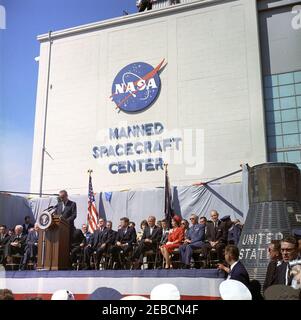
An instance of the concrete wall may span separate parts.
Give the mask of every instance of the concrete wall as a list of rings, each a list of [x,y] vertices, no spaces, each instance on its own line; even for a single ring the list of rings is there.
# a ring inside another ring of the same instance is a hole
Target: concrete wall
[[[238,169],[240,164],[246,162],[252,165],[265,161],[266,157],[258,33],[256,0],[221,1],[209,0],[142,13],[53,33],[48,114],[46,137],[46,148],[53,160],[46,155],[44,176],[43,191],[52,192],[64,187],[72,193],[87,193],[87,169],[94,169],[94,190],[105,191],[160,186],[164,185],[164,171],[140,172],[114,175],[109,172],[107,163],[93,159],[92,146],[101,145],[108,134],[108,129],[115,126],[140,124],[160,121],[169,135],[180,135],[183,139],[182,150],[175,152],[175,156],[183,159],[177,163],[162,156],[169,164],[169,173],[172,185],[186,185],[213,178]],[[160,96],[152,107],[141,113],[131,114],[116,111],[114,104],[109,98],[114,77],[124,66],[140,60],[155,66],[164,58],[169,62],[161,74],[162,86]],[[40,65],[37,102],[31,191],[38,191],[39,185],[44,113],[45,106],[49,44],[46,35],[38,37],[41,42]],[[192,130],[193,137],[198,132],[204,132],[204,140],[188,139],[189,131],[183,129]],[[233,176],[230,181],[240,180],[240,176]],[[189,151],[190,146],[194,149],[191,155]],[[176,133],[169,132],[176,129]]]

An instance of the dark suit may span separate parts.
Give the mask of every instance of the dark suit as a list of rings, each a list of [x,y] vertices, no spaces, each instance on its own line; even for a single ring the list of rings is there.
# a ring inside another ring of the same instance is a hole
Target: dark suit
[[[116,233],[115,231],[111,229],[105,228],[103,232],[98,234],[98,242],[96,250],[96,260],[97,265],[98,265],[100,261],[103,254],[108,252],[108,250],[115,242],[116,237]]]
[[[223,259],[223,250],[225,247],[227,239],[227,231],[225,223],[220,220],[218,220],[215,226],[213,222],[208,222],[206,225],[206,233],[205,237],[206,241],[205,245],[202,248],[205,256],[206,258],[209,252],[212,248],[213,248],[209,242],[211,241],[215,242],[217,241],[218,242],[214,247],[216,250],[218,260],[222,261]]]
[[[275,281],[276,271],[277,265],[279,261],[277,261],[273,260],[269,262],[267,269],[265,280],[263,286],[263,291],[265,291],[269,286],[273,285]]]
[[[61,214],[69,223],[70,227],[74,228],[74,220],[76,219],[77,215],[77,208],[76,203],[68,199],[63,210],[63,202],[59,202],[57,205],[57,209],[56,213],[60,216]]]
[[[0,235],[0,264],[2,264],[3,263],[5,247],[10,238],[8,234],[4,234],[6,235]]]
[[[27,234],[26,243],[24,256],[22,262],[22,266],[25,266],[27,263],[29,259],[34,258],[36,257],[38,250],[38,243],[39,235],[37,231],[33,230]]]
[[[125,261],[123,260],[128,260],[128,257],[130,253],[133,249],[133,245],[136,241],[136,232],[134,228],[129,227],[125,229],[123,228],[118,230],[115,242],[115,245],[111,247],[110,252],[112,255],[112,260],[116,262],[120,262],[123,264]],[[120,243],[125,245],[123,246],[117,246],[116,244],[118,242],[122,242]],[[121,261],[118,258],[120,255]]]
[[[80,229],[76,229],[73,233],[72,238],[70,254],[70,257],[71,263],[75,263],[77,259],[77,254],[81,253],[82,248],[84,248],[80,245],[85,243],[85,237],[84,235]]]
[[[12,235],[7,243],[5,247],[4,254],[5,258],[14,254],[18,254],[23,255],[26,242],[26,236],[21,234],[22,235],[16,236],[18,235]],[[16,241],[21,245],[17,247],[11,246],[11,243],[15,242]]]
[[[198,249],[204,246],[205,234],[205,225],[197,224],[195,224],[188,229],[186,235],[186,239],[191,240],[191,243],[187,244],[184,244],[179,247],[180,257],[182,263],[186,265],[189,265],[193,254],[193,250]]]
[[[30,224],[27,225],[27,227],[24,223],[22,226],[23,228],[22,233],[23,235],[27,235],[28,234],[30,229],[34,227],[34,225],[30,223]]]
[[[157,250],[157,247],[162,237],[162,229],[156,226],[155,225],[152,229],[152,233],[151,234],[151,229],[148,225],[148,227],[145,227],[141,240],[138,246],[133,255],[134,260],[135,259],[139,259],[140,264],[143,260],[143,256],[144,252],[151,250]],[[151,243],[147,242],[144,241],[148,239],[152,241]]]
[[[290,270],[288,263],[287,263],[283,261],[278,267],[276,267],[275,275],[275,279],[273,284],[291,285],[293,277],[294,276],[290,275]],[[287,270],[288,268],[289,270]]]
[[[243,264],[239,261],[238,261],[233,268],[234,269],[231,269],[229,274],[228,277],[229,279],[236,280],[242,282],[245,286],[249,287],[250,279],[249,281],[249,276],[247,271]]]
[[[106,229],[104,227],[102,230],[98,229],[96,229],[90,237],[88,245],[84,248],[84,261],[88,268],[90,268],[90,258],[93,252],[96,251],[99,241],[101,233]]]
[[[236,225],[232,225],[228,231],[228,244],[233,244],[237,246],[239,242],[240,237],[242,230],[242,229],[241,225],[237,224]]]

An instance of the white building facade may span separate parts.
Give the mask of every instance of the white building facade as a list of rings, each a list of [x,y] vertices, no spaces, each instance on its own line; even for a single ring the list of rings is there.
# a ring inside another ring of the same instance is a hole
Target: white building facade
[[[189,1],[183,4],[158,8],[154,10],[60,31],[38,37],[41,44],[32,169],[31,192],[40,192],[42,175],[42,192],[52,193],[64,188],[74,194],[87,193],[88,169],[93,169],[93,184],[96,191],[107,191],[159,187],[164,185],[164,164],[168,163],[170,180],[173,185],[189,185],[218,177],[239,169],[240,163],[258,164],[268,160],[266,138],[265,111],[257,2],[253,0],[237,0],[230,1],[208,0],[204,1]],[[132,71],[146,64],[154,68],[154,72],[148,72],[149,77],[144,79],[143,74],[133,75]],[[136,103],[139,96],[141,109],[135,112],[126,109]],[[131,77],[137,77],[137,81],[127,79],[122,70],[131,70]],[[233,175],[228,181],[240,181],[240,176]],[[113,98],[122,94],[127,98],[117,101]],[[149,104],[143,103],[153,95],[154,100]]]

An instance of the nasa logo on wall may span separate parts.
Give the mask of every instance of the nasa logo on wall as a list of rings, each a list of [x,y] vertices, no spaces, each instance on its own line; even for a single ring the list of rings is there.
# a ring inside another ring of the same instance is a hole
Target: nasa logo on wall
[[[117,108],[129,113],[142,111],[148,108],[156,99],[160,93],[161,83],[159,72],[163,68],[164,58],[157,67],[154,67],[149,64],[142,62],[136,62],[128,65],[121,70],[116,76],[113,82],[111,99],[115,102]]]

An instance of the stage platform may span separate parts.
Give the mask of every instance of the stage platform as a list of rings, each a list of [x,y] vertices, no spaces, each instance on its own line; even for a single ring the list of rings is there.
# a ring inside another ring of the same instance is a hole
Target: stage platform
[[[0,273],[0,288],[7,288],[12,290],[16,299],[25,299],[28,297],[39,296],[49,300],[53,292],[59,289],[65,289],[69,290],[75,294],[75,298],[79,300],[87,299],[90,294],[99,287],[107,287],[116,289],[123,295],[141,295],[149,297],[151,290],[157,285],[163,283],[171,283],[175,285],[179,288],[182,299],[205,300],[220,299],[219,288],[220,283],[224,280],[224,276],[223,272],[213,269],[167,270],[111,270],[89,271],[4,271]]]

